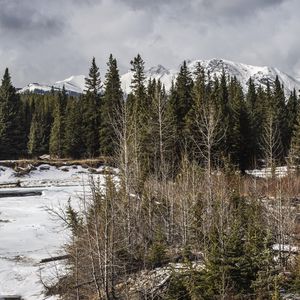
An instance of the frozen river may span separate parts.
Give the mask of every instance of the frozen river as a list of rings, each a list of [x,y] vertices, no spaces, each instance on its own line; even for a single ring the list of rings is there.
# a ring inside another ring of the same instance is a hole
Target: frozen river
[[[60,168],[45,166],[41,166],[36,170],[21,178],[16,178],[14,173],[11,169],[1,167],[0,174],[0,183],[14,182],[21,179],[21,186],[28,186],[25,188],[18,188],[0,189],[0,295],[20,295],[26,300],[38,300],[45,299],[42,293],[43,287],[40,278],[47,281],[49,277],[53,277],[55,268],[49,266],[49,264],[43,265],[39,263],[41,259],[57,255],[68,239],[68,233],[64,228],[62,222],[50,215],[46,208],[52,208],[57,209],[65,207],[69,198],[76,203],[80,194],[82,194],[82,186],[84,182],[87,183],[89,172],[81,167],[76,166]],[[8,194],[13,191],[18,191],[21,195],[24,191],[29,192],[29,186],[31,191],[37,191],[38,193],[23,197],[19,195],[15,196]],[[1,193],[6,195],[1,198]]]

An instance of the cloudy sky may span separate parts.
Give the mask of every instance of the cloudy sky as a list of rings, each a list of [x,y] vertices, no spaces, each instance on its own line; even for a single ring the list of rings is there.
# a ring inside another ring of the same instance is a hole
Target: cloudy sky
[[[7,66],[10,68],[14,83],[18,88],[30,82],[39,82],[50,83],[74,75],[87,73],[92,56],[95,56],[103,76],[105,71],[107,58],[111,52],[118,60],[121,72],[125,72],[129,67],[130,61],[139,51],[149,67],[160,63],[168,68],[175,68],[185,59],[196,59],[223,58],[251,64],[275,66],[294,76],[300,76],[300,0],[294,0],[0,0],[0,72]]]

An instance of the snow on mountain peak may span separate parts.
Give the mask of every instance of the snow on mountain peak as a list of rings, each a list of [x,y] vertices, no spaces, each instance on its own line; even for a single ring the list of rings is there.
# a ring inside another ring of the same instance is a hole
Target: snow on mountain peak
[[[250,77],[252,78],[256,86],[261,85],[265,87],[268,81],[271,85],[275,81],[276,75],[284,86],[287,97],[293,89],[300,90],[300,81],[281,71],[276,68],[264,66],[254,66],[222,59],[215,58],[208,60],[187,60],[187,65],[192,74],[193,74],[199,62],[207,73],[210,73],[211,78],[220,77],[223,71],[228,75],[232,77],[235,76],[240,82],[245,92],[247,91]],[[80,94],[84,92],[85,88],[85,75],[78,75],[76,76],[71,76],[63,81],[58,81],[51,85],[47,85],[35,83],[31,83],[19,91],[19,93],[31,92],[42,93],[46,93],[50,91],[52,87],[57,90],[61,90],[65,85],[65,89],[71,94]],[[177,77],[180,68],[176,69],[168,69],[161,65],[158,65],[145,70],[146,82],[150,79],[160,80],[165,87],[167,91],[170,90],[172,83]],[[124,92],[128,94],[131,90],[132,71],[129,71],[121,76],[121,85]]]
[[[36,83],[31,83],[26,86],[18,91],[18,93],[24,93],[28,92],[37,93],[43,94],[51,91],[52,87],[55,90],[62,90],[63,86],[65,87],[66,91],[70,94],[74,95],[83,93],[83,92],[85,88],[85,76],[83,75],[78,75],[74,76],[74,75],[66,79],[59,81],[56,82],[52,84],[48,85]]]
[[[159,64],[159,65],[152,67],[146,71],[146,76],[151,75],[155,75],[160,74],[162,76],[166,74],[169,74],[170,73],[169,70],[168,70],[163,66]]]
[[[58,81],[53,85],[55,88],[62,89],[64,85],[65,87],[65,89],[74,93],[78,93],[79,94],[83,92],[85,88],[85,76],[83,75],[78,75],[76,76],[72,76],[66,79],[61,81]]]
[[[254,66],[222,59],[214,58],[209,60],[187,60],[186,62],[188,67],[192,74],[193,74],[199,62],[206,72],[206,73],[210,73],[211,78],[220,77],[223,71],[231,77],[235,76],[241,83],[244,91],[246,92],[248,88],[248,83],[251,76],[256,86],[263,85],[261,86],[266,86],[267,82],[271,84],[275,81],[276,75],[284,86],[286,96],[294,89],[299,90],[300,88],[300,81],[279,70],[276,68],[264,66]],[[159,79],[165,86],[166,90],[170,90],[173,81],[176,79],[180,68],[176,70],[168,70],[159,64],[157,67],[153,67],[145,71],[146,81],[150,79]],[[126,93],[130,93],[130,83],[132,76],[132,72],[128,72],[121,77],[122,87]]]

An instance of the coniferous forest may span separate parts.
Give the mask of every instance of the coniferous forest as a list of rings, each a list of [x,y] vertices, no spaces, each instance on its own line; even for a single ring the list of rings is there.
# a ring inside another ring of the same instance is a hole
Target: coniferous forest
[[[283,87],[277,78],[274,82],[267,83],[267,88],[255,86],[250,77],[248,85],[248,91],[245,95],[240,84],[235,78],[229,78],[224,72],[220,78],[211,78],[199,64],[194,74],[190,73],[184,61],[179,74],[170,91],[166,91],[164,87],[159,81],[151,80],[145,83],[144,62],[139,54],[131,63],[134,76],[131,85],[132,91],[128,96],[122,93],[116,58],[110,56],[104,77],[102,79],[94,58],[86,81],[86,92],[78,97],[69,96],[65,90],[51,92],[44,95],[30,93],[18,94],[12,85],[8,68],[4,74],[0,90],[1,108],[1,137],[0,159],[32,158],[48,153],[55,158],[88,158],[100,156],[112,156],[116,153],[117,145],[116,127],[125,109],[129,119],[134,118],[140,135],[139,148],[149,172],[163,156],[159,143],[163,144],[166,159],[176,168],[184,154],[203,165],[201,130],[199,130],[205,118],[213,118],[214,126],[214,144],[211,150],[212,160],[220,166],[226,163],[243,172],[248,169],[273,163],[285,164],[287,158],[292,152],[295,159],[299,154],[299,119],[298,96],[295,90],[289,95],[284,95]]]
[[[211,78],[199,63],[193,75],[185,62],[181,65],[179,74],[168,92],[160,81],[151,80],[145,82],[144,61],[139,54],[130,62],[133,73],[131,93],[127,95],[122,92],[117,61],[111,54],[106,68],[99,68],[93,58],[86,81],[86,91],[77,97],[69,95],[64,89],[43,94],[18,94],[12,83],[9,71],[5,70],[0,89],[0,159],[34,158],[49,153],[52,158],[81,159],[106,157],[118,171],[106,173],[104,184],[91,179],[90,192],[80,198],[82,210],[77,210],[70,204],[61,216],[71,233],[71,238],[65,250],[68,255],[66,266],[68,271],[55,285],[46,287],[49,294],[58,294],[64,299],[238,299],[282,299],[284,293],[297,293],[300,289],[300,257],[296,247],[300,237],[295,221],[299,215],[300,108],[298,94],[295,90],[289,95],[284,95],[284,88],[278,78],[264,87],[258,86],[249,78],[247,94],[236,77],[228,77],[224,70],[220,77]],[[246,170],[264,168],[270,169],[270,176],[259,178],[249,175]],[[285,177],[276,176],[276,169],[286,165]]]

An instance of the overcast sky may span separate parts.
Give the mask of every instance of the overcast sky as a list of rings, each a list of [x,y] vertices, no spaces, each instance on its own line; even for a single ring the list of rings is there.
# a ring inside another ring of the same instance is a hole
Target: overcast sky
[[[294,76],[300,76],[300,0],[294,0],[91,0],[0,0],[0,71],[3,72],[6,65],[10,68],[14,83],[18,88],[31,82],[50,83],[76,74],[87,74],[91,58],[95,56],[103,78],[106,68],[106,61],[111,52],[118,60],[120,69],[122,73],[129,69],[129,62],[139,51],[149,67],[160,63],[168,68],[175,68],[185,59],[198,59],[221,58],[257,65],[265,65],[274,66]]]

